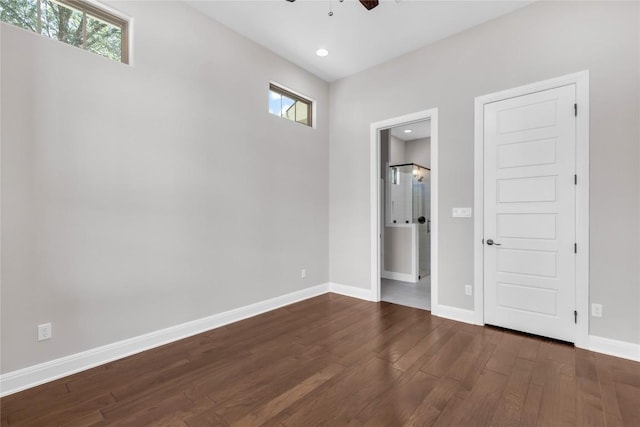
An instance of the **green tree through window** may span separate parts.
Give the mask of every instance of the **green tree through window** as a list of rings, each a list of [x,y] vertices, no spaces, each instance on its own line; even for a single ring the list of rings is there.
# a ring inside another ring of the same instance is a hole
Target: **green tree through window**
[[[82,48],[117,61],[128,62],[127,47],[127,22],[81,0],[0,0],[0,20],[54,39]]]

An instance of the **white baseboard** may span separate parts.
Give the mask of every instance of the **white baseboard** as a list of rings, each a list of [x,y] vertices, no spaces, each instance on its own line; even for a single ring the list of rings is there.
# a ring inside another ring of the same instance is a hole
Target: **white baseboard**
[[[414,276],[411,274],[402,273],[386,271],[382,271],[381,274],[381,278],[400,281],[415,283],[417,283]]]
[[[0,375],[0,396],[4,396],[14,393],[79,372],[153,348],[210,330],[300,301],[327,293],[330,287],[328,283],[298,291],[221,313],[121,341],[25,368],[15,371]]]
[[[468,310],[450,306],[440,305],[432,305],[432,309],[431,311],[432,315],[448,319],[462,322],[472,324],[477,324],[476,316],[476,312],[472,310]]]
[[[334,283],[329,283],[329,291],[338,294],[356,298],[365,300],[370,301],[375,301],[375,297],[374,293],[371,289],[367,288],[362,288]]]
[[[640,344],[636,344],[622,341],[615,340],[597,336],[591,335],[588,338],[588,350],[613,356],[640,362]]]

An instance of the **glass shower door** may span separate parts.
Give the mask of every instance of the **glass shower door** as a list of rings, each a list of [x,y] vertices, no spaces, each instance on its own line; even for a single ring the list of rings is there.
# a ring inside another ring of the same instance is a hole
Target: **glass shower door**
[[[430,275],[431,224],[430,205],[430,170],[414,165],[413,178],[413,219],[418,228],[418,266],[419,272],[418,274],[420,279]]]

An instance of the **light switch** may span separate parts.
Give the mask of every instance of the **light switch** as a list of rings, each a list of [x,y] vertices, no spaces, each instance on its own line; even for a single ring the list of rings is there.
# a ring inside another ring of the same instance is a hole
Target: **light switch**
[[[472,208],[453,208],[452,211],[452,217],[471,217],[472,215]]]

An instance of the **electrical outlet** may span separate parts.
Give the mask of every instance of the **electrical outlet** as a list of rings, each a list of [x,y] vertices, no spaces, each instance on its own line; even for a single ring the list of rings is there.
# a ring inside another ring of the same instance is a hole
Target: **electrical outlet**
[[[465,295],[470,296],[472,295],[472,286],[470,285],[465,285]]]
[[[39,342],[40,341],[47,340],[52,338],[52,327],[51,323],[45,323],[47,324],[42,324],[37,326],[38,334],[37,338]]]
[[[306,269],[301,269],[300,276],[300,277],[304,279],[305,277],[306,279]]]
[[[602,317],[603,313],[602,306],[602,304],[592,304],[592,308],[591,313],[593,317]]]

